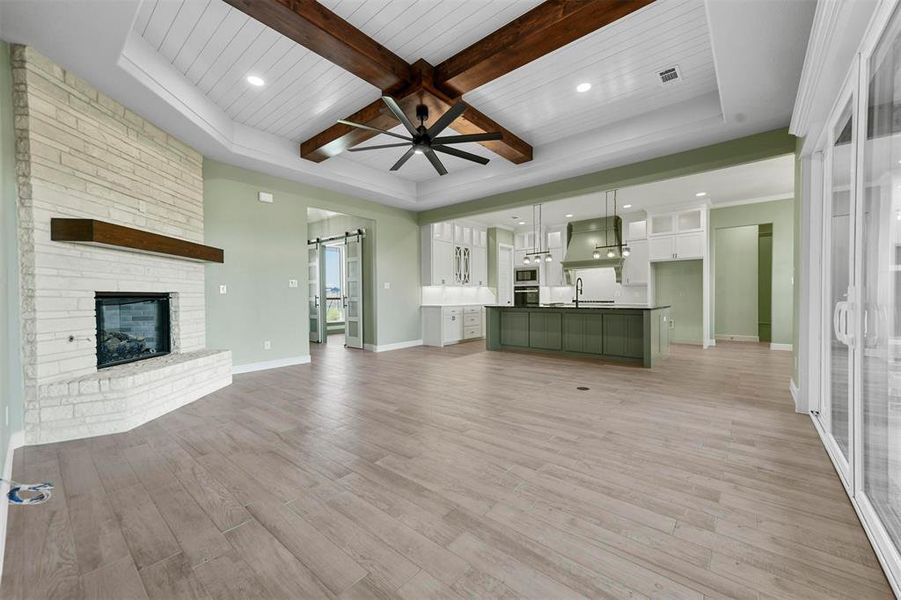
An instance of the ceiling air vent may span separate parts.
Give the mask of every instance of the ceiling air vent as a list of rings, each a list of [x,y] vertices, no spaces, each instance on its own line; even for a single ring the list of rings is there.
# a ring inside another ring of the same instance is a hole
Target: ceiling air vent
[[[674,83],[681,81],[681,73],[678,65],[658,71],[657,74],[660,86],[675,84]]]

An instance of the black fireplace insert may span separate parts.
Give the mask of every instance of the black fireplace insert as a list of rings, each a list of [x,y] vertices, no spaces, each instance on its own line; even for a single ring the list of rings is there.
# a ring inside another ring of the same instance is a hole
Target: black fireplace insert
[[[110,292],[97,292],[95,296],[97,333],[97,367],[102,368],[164,355],[170,353],[170,310],[168,294]]]

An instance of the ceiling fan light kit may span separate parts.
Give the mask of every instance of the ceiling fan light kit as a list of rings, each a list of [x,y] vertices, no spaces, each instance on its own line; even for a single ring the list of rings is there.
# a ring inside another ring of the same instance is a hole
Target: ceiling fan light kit
[[[381,98],[388,109],[406,129],[410,136],[400,135],[387,130],[375,128],[367,125],[344,120],[337,122],[352,127],[376,132],[404,140],[404,143],[386,144],[349,148],[348,152],[356,152],[403,147],[409,148],[389,170],[397,171],[415,154],[424,154],[440,176],[449,173],[435,152],[439,152],[483,165],[488,163],[490,159],[451,147],[452,144],[500,140],[504,136],[499,132],[489,132],[465,135],[456,135],[440,137],[438,135],[466,111],[467,105],[460,100],[436,120],[428,129],[425,124],[429,116],[428,106],[421,104],[416,107],[416,116],[420,123],[416,127],[409,119],[395,99],[386,95]]]

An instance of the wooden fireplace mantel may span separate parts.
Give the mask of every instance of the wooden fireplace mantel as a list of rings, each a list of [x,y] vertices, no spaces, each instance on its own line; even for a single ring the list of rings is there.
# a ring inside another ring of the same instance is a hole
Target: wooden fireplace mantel
[[[163,235],[92,219],[66,218],[51,218],[51,240],[91,244],[155,254],[171,256],[194,261],[224,263],[224,251],[221,249]]]

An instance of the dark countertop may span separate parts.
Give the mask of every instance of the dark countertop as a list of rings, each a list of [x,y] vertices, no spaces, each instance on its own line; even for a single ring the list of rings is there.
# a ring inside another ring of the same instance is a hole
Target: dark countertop
[[[549,309],[596,310],[630,309],[631,310],[656,310],[670,308],[671,305],[622,304],[617,303],[581,303],[578,308],[573,304],[565,304],[530,306],[492,305],[484,305],[488,308],[495,308],[539,310]]]

